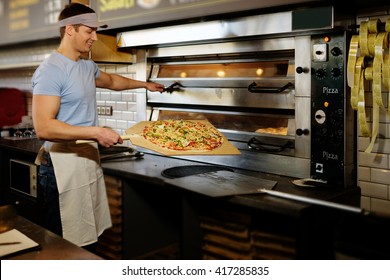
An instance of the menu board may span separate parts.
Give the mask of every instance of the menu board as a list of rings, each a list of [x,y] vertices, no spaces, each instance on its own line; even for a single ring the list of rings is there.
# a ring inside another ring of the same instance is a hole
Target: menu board
[[[244,11],[249,11],[255,9],[266,8],[308,2],[316,2],[312,0],[271,0],[253,1],[231,0],[120,0],[91,0],[90,5],[98,15],[100,20],[108,24],[108,29],[118,28],[122,28],[180,20],[196,18],[213,15]]]
[[[0,45],[40,40],[59,37],[59,29],[57,25],[59,14],[65,5],[69,3],[69,0],[0,0]]]

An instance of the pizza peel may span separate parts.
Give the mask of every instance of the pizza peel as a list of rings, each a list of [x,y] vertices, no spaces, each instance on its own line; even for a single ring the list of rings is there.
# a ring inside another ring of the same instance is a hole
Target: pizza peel
[[[97,141],[91,140],[76,140],[76,144],[92,143],[94,143]],[[124,135],[120,135],[120,137],[124,140],[130,140],[130,135],[126,135],[128,134]]]
[[[361,208],[330,201],[299,195],[273,190],[277,183],[277,181],[250,176],[227,170],[219,170],[186,176],[166,179],[165,181],[170,184],[194,192],[213,197],[218,197],[249,194],[264,194],[289,200],[327,207],[359,214],[367,214],[367,211]]]
[[[277,183],[276,181],[250,176],[226,170],[220,170],[181,177],[170,179],[166,179],[165,181],[170,184],[187,190],[195,192],[212,197],[218,197],[249,194],[256,194],[263,193],[264,190],[272,190]]]
[[[190,150],[186,151],[178,150],[172,150],[161,147],[151,142],[144,138],[143,133],[145,126],[149,125],[155,121],[142,121],[127,129],[126,128],[125,134],[120,136],[124,140],[130,140],[133,145],[137,146],[154,151],[163,155],[169,156],[178,155],[178,156],[183,155],[237,155],[241,154],[239,150],[233,145],[229,142],[227,138],[223,134],[224,141],[222,145],[216,149],[208,151],[200,151]],[[192,121],[201,123],[209,127],[214,127],[211,123],[205,120],[192,120]],[[96,141],[91,140],[77,140],[76,142],[77,144],[88,143],[92,143]]]

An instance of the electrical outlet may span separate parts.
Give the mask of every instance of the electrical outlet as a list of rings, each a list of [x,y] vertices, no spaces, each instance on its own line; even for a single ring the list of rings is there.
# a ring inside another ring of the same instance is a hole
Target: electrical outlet
[[[113,107],[111,106],[97,106],[97,111],[98,115],[111,116],[113,115]]]
[[[113,112],[113,107],[111,106],[106,106],[105,109],[105,115],[110,116],[112,116]]]

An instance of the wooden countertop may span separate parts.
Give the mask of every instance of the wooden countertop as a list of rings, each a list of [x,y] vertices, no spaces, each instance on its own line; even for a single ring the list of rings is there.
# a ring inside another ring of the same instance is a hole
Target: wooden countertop
[[[70,242],[34,223],[16,214],[16,210],[11,206],[8,205],[0,207],[0,232],[4,232],[15,228],[40,245],[40,249],[36,250],[18,253],[0,259],[15,260],[101,260],[102,258]]]

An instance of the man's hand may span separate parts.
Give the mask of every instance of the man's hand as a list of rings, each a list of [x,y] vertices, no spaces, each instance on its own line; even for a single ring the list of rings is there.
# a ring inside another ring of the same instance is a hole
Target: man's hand
[[[97,140],[100,145],[107,148],[114,145],[123,143],[123,139],[121,138],[119,134],[110,128],[102,127],[99,131],[99,135],[97,136]]]
[[[164,85],[152,82],[147,82],[146,85],[146,89],[150,91],[154,91],[163,92],[164,90]]]

